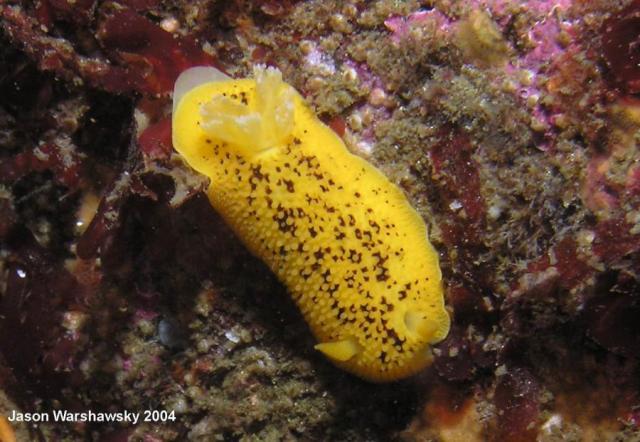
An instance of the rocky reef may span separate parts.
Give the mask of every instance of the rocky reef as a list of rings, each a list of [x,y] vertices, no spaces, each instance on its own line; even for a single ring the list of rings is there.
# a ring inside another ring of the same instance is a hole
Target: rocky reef
[[[0,440],[131,441],[232,440],[467,441],[616,441],[640,439],[640,38],[639,0],[451,0],[303,1],[5,0],[0,7],[0,413],[172,410],[175,418],[153,422],[10,422],[0,416]],[[275,65],[355,154],[365,157],[402,188],[429,225],[431,239],[439,253],[452,320],[450,336],[436,347],[434,365],[411,379],[392,384],[372,385],[338,370],[313,350],[313,339],[302,318],[274,276],[242,246],[210,206],[204,193],[207,183],[184,164],[171,146],[171,91],[178,74],[190,66],[213,65],[234,77],[247,76],[255,64]]]

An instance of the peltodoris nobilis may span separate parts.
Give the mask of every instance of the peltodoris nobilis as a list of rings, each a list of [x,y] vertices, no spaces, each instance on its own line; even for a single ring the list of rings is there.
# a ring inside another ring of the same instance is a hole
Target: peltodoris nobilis
[[[410,205],[403,193],[372,165],[349,152],[340,138],[317,118],[294,89],[283,81],[278,69],[257,67],[251,79],[234,80],[211,68],[199,67],[187,71],[178,79],[174,93],[173,142],[175,148],[195,170],[211,178],[208,196],[211,203],[252,253],[263,260],[286,286],[319,343],[316,347],[338,366],[370,381],[390,381],[411,375],[429,364],[432,358],[430,346],[447,336],[450,321],[444,303],[438,256],[428,239],[424,221]]]

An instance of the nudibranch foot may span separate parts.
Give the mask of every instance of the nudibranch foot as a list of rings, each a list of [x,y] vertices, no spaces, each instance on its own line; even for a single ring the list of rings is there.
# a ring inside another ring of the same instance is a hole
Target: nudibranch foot
[[[363,349],[356,339],[352,337],[336,342],[328,342],[317,344],[314,348],[320,351],[331,359],[340,362],[344,362],[348,361],[355,356],[361,353]]]

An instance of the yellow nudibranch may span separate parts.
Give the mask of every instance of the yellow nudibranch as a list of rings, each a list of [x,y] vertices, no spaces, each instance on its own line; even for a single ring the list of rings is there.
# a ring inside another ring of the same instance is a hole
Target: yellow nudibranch
[[[425,222],[410,205],[403,193],[372,165],[349,152],[340,138],[316,117],[293,87],[285,83],[278,69],[259,67],[254,70],[254,78],[234,80],[211,68],[197,67],[184,72],[177,81],[174,93],[173,142],[175,148],[195,170],[211,178],[207,196],[213,206],[253,254],[262,259],[286,286],[319,343],[314,347],[323,353],[336,365],[365,379],[376,382],[392,381],[411,375],[430,364],[432,357],[430,347],[448,334],[450,319],[445,309],[438,255],[428,240]]]

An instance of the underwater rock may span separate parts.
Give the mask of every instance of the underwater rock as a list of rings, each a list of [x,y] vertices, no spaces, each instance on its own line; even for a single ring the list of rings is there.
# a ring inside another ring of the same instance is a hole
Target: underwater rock
[[[634,0],[626,8],[611,17],[603,24],[602,31],[603,54],[614,77],[627,93],[636,94],[640,92],[640,7],[640,1]]]

